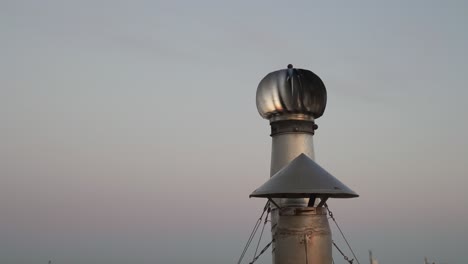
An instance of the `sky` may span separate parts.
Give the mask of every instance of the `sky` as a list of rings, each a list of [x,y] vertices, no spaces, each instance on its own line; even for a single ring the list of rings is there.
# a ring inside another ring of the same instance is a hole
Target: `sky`
[[[468,142],[467,105],[468,51],[468,3],[464,1],[217,1],[40,1],[2,0],[0,7],[0,263],[117,263],[235,263],[265,202],[261,199],[249,199],[248,195],[269,178],[271,143],[268,121],[259,117],[255,104],[257,83],[269,72],[284,68],[290,63],[297,67],[311,70],[321,77],[328,90],[328,103],[324,115],[316,121],[319,127],[314,138],[316,161],[361,196],[356,199],[330,200],[329,204],[362,264],[368,261],[368,249],[383,264],[423,263],[424,256],[438,263],[465,263],[468,240]],[[256,263],[272,263],[269,251]],[[338,253],[334,251],[335,263],[345,263]],[[334,239],[345,248],[332,225]]]

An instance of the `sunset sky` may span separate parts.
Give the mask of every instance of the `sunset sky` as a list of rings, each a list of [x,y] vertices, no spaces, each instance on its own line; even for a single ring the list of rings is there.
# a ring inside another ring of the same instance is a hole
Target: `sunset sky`
[[[328,104],[315,135],[316,161],[361,196],[356,199],[330,200],[329,205],[347,235],[362,264],[368,263],[368,250],[372,250],[380,264],[404,264],[423,263],[424,257],[441,264],[466,263],[468,239],[468,28],[468,1],[229,1],[51,1],[2,0],[0,7],[0,264],[59,263],[76,264],[101,263],[216,264],[236,262],[265,201],[247,196],[269,177],[271,141],[268,121],[260,117],[254,104],[257,84],[269,72],[284,68],[289,64],[311,70],[321,77],[328,90]],[[257,263],[272,263],[269,251]],[[334,251],[335,263],[345,263],[340,255]],[[332,228],[338,243],[345,248],[336,230]]]

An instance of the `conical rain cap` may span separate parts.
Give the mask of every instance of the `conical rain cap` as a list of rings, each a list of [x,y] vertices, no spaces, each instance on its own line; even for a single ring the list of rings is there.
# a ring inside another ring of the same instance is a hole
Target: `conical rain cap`
[[[315,193],[318,197],[344,198],[349,198],[358,197],[358,195],[316,163],[306,155],[302,153],[274,175],[266,182],[252,193],[249,197],[278,198],[308,198]]]

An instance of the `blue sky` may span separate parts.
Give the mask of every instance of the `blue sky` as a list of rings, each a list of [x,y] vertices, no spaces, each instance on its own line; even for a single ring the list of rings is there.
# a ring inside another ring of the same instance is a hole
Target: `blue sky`
[[[0,1],[0,8],[0,130],[0,263],[81,263],[223,263],[236,261],[264,200],[247,198],[249,193],[268,178],[271,146],[268,122],[258,115],[255,104],[255,89],[263,76],[290,63],[313,71],[321,77],[328,89],[328,104],[315,137],[316,161],[362,196],[358,199],[330,201],[330,205],[349,237],[362,263],[367,262],[367,250],[372,249],[381,263],[421,263],[424,256],[441,263],[464,263],[468,233],[467,160],[468,156],[467,91],[468,62],[467,3],[462,1],[381,1],[335,2],[233,1],[227,4],[216,1]],[[270,257],[266,256],[258,263],[270,263]]]

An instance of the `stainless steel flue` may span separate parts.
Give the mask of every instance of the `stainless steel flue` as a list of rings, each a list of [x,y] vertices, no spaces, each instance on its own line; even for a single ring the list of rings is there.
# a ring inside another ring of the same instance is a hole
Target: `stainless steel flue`
[[[327,218],[326,211],[323,205],[328,198],[350,198],[358,195],[314,162],[313,136],[317,126],[314,121],[323,115],[326,106],[327,96],[326,89],[322,81],[317,75],[310,71],[302,69],[295,69],[292,65],[288,65],[287,69],[272,72],[262,79],[257,89],[256,100],[258,110],[261,116],[270,121],[272,142],[270,180],[253,192],[251,197],[264,197],[273,200],[272,212],[273,260],[273,264],[295,264],[299,263],[314,264],[332,264],[332,246],[331,233]]]

